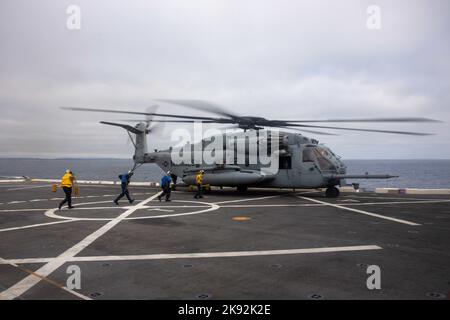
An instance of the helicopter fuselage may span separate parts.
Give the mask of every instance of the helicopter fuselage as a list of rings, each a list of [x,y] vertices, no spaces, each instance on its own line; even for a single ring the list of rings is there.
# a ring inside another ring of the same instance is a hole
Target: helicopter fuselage
[[[195,176],[200,169],[205,170],[204,183],[215,186],[228,186],[243,187],[252,186],[274,188],[316,188],[333,186],[344,183],[344,179],[339,177],[346,174],[346,165],[329,148],[305,136],[288,132],[277,132],[277,144],[267,139],[267,135],[258,135],[256,139],[253,131],[247,131],[238,133],[237,139],[247,140],[246,147],[240,150],[234,145],[234,152],[227,152],[231,145],[227,142],[223,143],[223,158],[212,163],[205,161],[188,161],[182,162],[174,161],[175,155],[179,155],[181,149],[192,150],[192,154],[188,156],[188,160],[200,159],[204,160],[204,156],[198,156],[195,152],[204,154],[208,149],[208,145],[219,138],[219,136],[210,137],[195,144],[189,144],[180,148],[174,148],[148,153],[141,159],[141,163],[155,163],[164,171],[169,171],[183,180],[185,184],[195,184]],[[262,143],[269,143],[268,150],[264,149],[271,158],[274,163],[252,163],[251,159],[257,159],[260,155],[259,148]],[[220,139],[228,140],[229,136],[224,135]],[[274,145],[278,146],[275,151]]]

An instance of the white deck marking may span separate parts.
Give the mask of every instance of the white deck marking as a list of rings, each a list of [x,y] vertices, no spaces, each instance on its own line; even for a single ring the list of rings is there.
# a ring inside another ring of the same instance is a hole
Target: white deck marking
[[[51,185],[40,185],[38,186],[31,186],[21,187],[9,189],[5,190],[8,191],[12,191],[23,190],[39,188],[48,187],[46,188],[53,186]]]
[[[296,192],[296,195],[313,194],[317,193],[321,193],[324,191],[318,190],[316,191],[308,191],[300,192]]]
[[[42,263],[47,263],[56,258],[36,258],[16,259],[4,259],[0,258],[0,265],[5,264],[12,264],[10,263],[19,264],[23,264]]]
[[[24,200],[13,201],[5,203],[0,203],[0,205],[7,204],[16,204],[28,202],[36,202],[45,201],[62,200],[65,198],[51,198],[49,199],[35,199],[23,201]],[[91,198],[106,197],[110,197],[115,196],[117,195],[106,195],[100,196],[100,195],[98,196],[73,196],[72,199],[78,199]],[[148,194],[152,194],[150,193],[145,193]]]
[[[284,193],[284,194],[269,196],[260,197],[254,198],[248,198],[242,199],[230,200],[226,201],[214,202],[214,204],[233,203],[236,202],[253,201],[267,199],[271,198],[280,197],[281,195],[285,195],[288,193]]]
[[[0,213],[15,212],[27,212],[42,211],[49,210],[47,209],[41,209],[32,208],[28,209],[2,209],[1,208]]]
[[[328,206],[329,206],[341,209],[358,213],[370,216],[388,220],[396,222],[413,226],[419,226],[420,224],[400,219],[385,216],[373,213],[366,211],[350,208],[343,206],[314,199],[306,197],[299,196],[299,199],[300,198],[314,202],[324,204]]]
[[[345,206],[355,206],[374,205],[407,204],[416,204],[439,203],[443,203],[450,202],[450,200],[425,200],[423,201],[419,200],[417,201],[409,201],[373,202],[369,202],[363,203],[365,202],[353,203],[345,203]],[[229,208],[250,207],[248,208],[257,207],[301,207],[322,206],[326,206],[330,204],[318,203],[308,203],[306,204],[278,204],[244,205],[221,205],[220,208]]]
[[[450,200],[418,200],[416,201],[396,201],[376,202],[372,202],[362,203],[364,202],[359,203],[345,204],[347,207],[348,205],[355,206],[373,205],[377,205],[402,204],[418,204],[437,203],[441,203],[450,202]]]
[[[52,218],[61,219],[78,219],[74,217],[63,217],[63,218],[53,212],[58,211],[63,211],[74,210],[74,209],[70,209],[58,210],[58,208],[53,208],[51,209],[47,209],[48,210],[44,212],[45,216]],[[96,201],[94,202],[79,203],[75,204],[75,210],[81,210],[80,206],[95,204],[108,203],[112,202],[110,201]],[[117,206],[115,207],[105,207],[108,209],[119,208],[121,207]],[[85,209],[91,209],[96,207],[89,207]],[[134,208],[133,205],[132,207],[128,207],[130,208]],[[45,209],[43,209],[43,210],[47,210]],[[106,219],[109,220],[111,219]]]
[[[147,209],[147,211],[153,211],[168,212],[174,212],[174,210],[165,209],[159,208],[154,208],[152,209]]]
[[[268,207],[308,207],[325,206],[322,204],[313,204],[307,203],[309,204],[275,204],[255,205],[222,205],[219,207],[224,208],[249,208]]]
[[[70,248],[57,257],[53,259],[36,271],[35,273],[41,276],[46,277],[59,268],[69,259],[72,258],[119,223],[146,204],[158,196],[162,192],[160,191],[126,211],[117,217],[113,219],[91,234],[86,237],[81,241]],[[42,280],[36,276],[30,275],[25,278],[6,290],[0,293],[0,300],[17,298],[34,286]]]
[[[211,205],[176,205],[165,205],[167,206],[162,205],[160,206],[146,206],[145,209],[158,208],[201,208],[210,207]]]
[[[131,208],[130,206],[126,207],[117,206],[91,207],[82,208],[78,206],[87,204],[91,204],[93,203],[88,203],[82,204],[84,203],[80,203],[75,205],[77,206],[73,209],[62,208],[61,211],[70,211],[85,210],[106,209],[127,209]],[[31,211],[29,212],[35,211],[39,211],[58,210],[54,208],[27,208],[25,209],[0,209],[0,213],[5,212],[26,212]],[[143,207],[147,209],[147,206]]]
[[[61,289],[70,293],[84,300],[93,300],[93,299],[82,294],[70,289],[65,286],[61,287]]]
[[[202,208],[206,208],[206,209],[190,212],[183,213],[167,214],[163,215],[145,216],[131,217],[125,219],[127,220],[132,220],[149,219],[166,218],[170,218],[184,216],[195,215],[208,212],[213,211],[220,209],[220,206],[212,203],[201,202],[197,201],[177,200],[172,200],[175,202],[188,202],[204,204],[206,206],[202,206]]]
[[[351,197],[356,199],[361,198],[371,199],[374,200],[379,199],[398,200],[424,200],[422,201],[431,200],[439,200],[439,198],[425,198],[407,197],[394,197],[376,196],[368,196],[356,195],[358,196],[350,195],[344,195],[344,197],[348,197],[349,198]]]
[[[340,202],[353,203],[357,203],[361,202],[359,200],[351,199],[339,199],[336,201]]]
[[[32,276],[39,278],[46,281],[46,282],[51,284],[71,294],[84,300],[92,300],[92,299],[82,294],[70,289],[65,286],[60,285],[55,282],[51,280],[46,278],[42,278],[34,272],[23,268],[12,262],[6,263],[14,267],[19,269],[24,272],[28,273]],[[0,259],[0,264],[5,261],[7,261],[1,258]]]
[[[18,230],[31,228],[44,226],[58,224],[76,221],[74,220],[63,220],[61,221],[50,222],[46,223],[34,224],[24,226],[7,228],[3,229],[0,229],[0,232],[4,232],[9,231]]]
[[[70,209],[64,208],[60,210],[63,211],[72,211],[72,212],[80,210],[91,210],[110,209],[128,209],[132,208],[132,206],[126,207],[116,206],[112,206],[94,207],[83,207],[85,208],[79,207],[82,204],[77,204],[77,207]],[[49,210],[51,209],[46,209]]]
[[[282,250],[241,251],[223,252],[193,253],[167,254],[130,255],[115,256],[73,256],[66,259],[66,262],[85,262],[108,261],[124,261],[147,260],[181,259],[192,258],[218,258],[241,257],[259,256],[282,255],[304,254],[323,253],[357,251],[374,250],[379,250],[383,248],[376,245],[363,245],[361,246],[326,247],[320,248],[290,249]],[[34,263],[43,263],[51,261],[56,258],[32,258],[28,259],[13,259],[0,261],[0,264],[13,263],[19,264]]]
[[[174,214],[158,215],[150,216],[128,217],[124,218],[124,220],[130,220],[149,219],[173,217],[193,215],[218,210],[221,206],[211,203],[201,202],[197,201],[179,200],[173,200],[173,202],[182,202],[199,203],[204,205],[198,208],[206,208],[206,209],[190,212]],[[78,217],[64,216],[59,213],[70,210],[62,210],[60,211],[56,208],[46,210],[45,215],[48,217],[58,219],[64,219],[80,221],[110,221],[116,218],[80,218]],[[97,202],[84,203],[80,204],[77,206],[92,204],[109,202],[111,201],[101,201]],[[87,210],[95,208],[96,207],[80,208],[76,207],[73,211],[82,209]],[[144,204],[137,209],[145,209],[149,207]],[[122,207],[103,207],[105,209],[116,209]],[[133,206],[121,208],[124,209],[129,209],[134,208]],[[102,207],[97,207],[97,209],[101,209]]]

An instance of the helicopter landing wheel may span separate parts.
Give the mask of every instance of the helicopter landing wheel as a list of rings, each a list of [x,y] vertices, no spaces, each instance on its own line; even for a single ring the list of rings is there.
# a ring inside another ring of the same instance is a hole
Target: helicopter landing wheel
[[[326,197],[330,198],[334,198],[338,197],[340,192],[339,189],[333,186],[331,186],[327,188],[325,193]]]
[[[247,186],[238,186],[237,188],[237,192],[242,193],[247,191]]]

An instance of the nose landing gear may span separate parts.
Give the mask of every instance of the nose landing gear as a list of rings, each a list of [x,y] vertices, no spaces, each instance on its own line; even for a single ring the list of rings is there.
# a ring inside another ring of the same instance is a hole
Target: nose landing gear
[[[340,192],[339,189],[334,186],[329,186],[326,190],[325,194],[327,198],[334,198],[338,197]]]

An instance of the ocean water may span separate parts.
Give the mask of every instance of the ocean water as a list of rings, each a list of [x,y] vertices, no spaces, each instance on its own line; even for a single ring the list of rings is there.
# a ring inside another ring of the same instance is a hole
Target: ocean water
[[[348,180],[347,183],[356,182],[360,183],[360,187],[371,190],[377,187],[422,188],[450,188],[450,160],[343,160],[347,165],[349,174],[363,174],[367,172],[371,174],[390,174],[400,176],[396,178],[383,180]],[[130,159],[13,159],[2,158],[0,162],[0,177],[11,176],[28,176],[34,178],[44,178],[59,179],[64,173],[67,168],[71,168],[79,180],[116,180],[118,175],[131,169],[134,162]],[[154,164],[145,164],[136,170],[133,181],[159,181],[163,174],[162,170]]]
[[[111,181],[118,180],[118,175],[126,172],[133,167],[133,160],[129,159],[10,159],[4,158],[0,160],[0,177],[11,176],[27,176],[33,178],[58,179],[64,174],[66,169],[71,169],[79,180],[106,180]],[[152,182],[160,180],[164,172],[157,166],[153,164],[145,164],[136,170],[132,181]]]
[[[380,180],[362,180],[350,179],[346,182],[359,182],[361,188],[366,188],[371,190],[377,187],[417,188],[450,188],[450,160],[347,160],[343,162],[347,165],[347,173],[352,174],[363,174],[367,172],[370,174],[390,174],[400,176],[397,178],[386,179]]]

